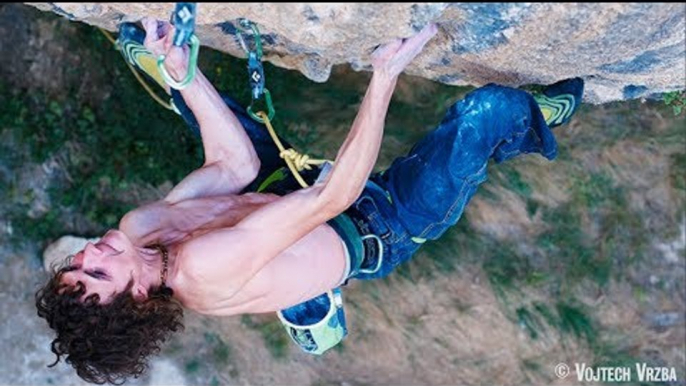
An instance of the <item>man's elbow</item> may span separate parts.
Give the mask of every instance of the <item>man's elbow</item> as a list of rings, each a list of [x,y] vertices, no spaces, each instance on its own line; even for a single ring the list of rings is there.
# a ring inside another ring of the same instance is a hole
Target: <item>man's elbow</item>
[[[259,158],[255,157],[242,162],[228,159],[213,163],[222,170],[222,179],[229,179],[233,180],[235,184],[239,185],[246,186],[253,182],[258,175],[261,165]]]
[[[257,157],[252,157],[248,164],[244,169],[244,173],[243,177],[246,184],[246,186],[253,182],[257,177],[259,173],[261,166],[261,160]]]
[[[354,192],[338,191],[329,187],[324,187],[321,191],[319,195],[322,211],[328,217],[332,218],[343,212],[355,202],[359,195],[359,193],[354,195]]]

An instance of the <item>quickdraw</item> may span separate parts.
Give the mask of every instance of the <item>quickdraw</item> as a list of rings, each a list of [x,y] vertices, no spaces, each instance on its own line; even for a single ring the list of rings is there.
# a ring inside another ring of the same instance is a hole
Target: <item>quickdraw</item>
[[[265,79],[262,58],[263,53],[262,49],[261,36],[257,25],[246,19],[240,19],[239,24],[241,28],[237,28],[236,36],[242,48],[246,53],[248,61],[248,74],[252,100],[247,110],[251,118],[261,123],[265,123],[264,119],[259,116],[255,109],[256,104],[263,96],[267,111],[267,115],[270,120],[274,117],[275,113],[270,92],[265,86]],[[249,31],[251,32],[254,43],[254,49],[249,49],[244,35]]]
[[[176,3],[175,10],[172,15],[172,24],[175,26],[176,30],[173,40],[173,45],[177,47],[181,47],[185,44],[189,44],[190,48],[189,61],[187,67],[187,75],[180,81],[175,80],[167,71],[164,65],[166,59],[166,55],[160,55],[157,62],[158,68],[165,82],[171,87],[178,90],[184,89],[192,82],[196,75],[197,59],[200,45],[199,40],[194,33],[196,16],[196,3]]]
[[[270,92],[265,86],[265,79],[262,58],[263,53],[260,33],[256,24],[246,19],[240,19],[239,24],[241,28],[237,28],[236,36],[240,45],[247,55],[248,61],[248,74],[252,100],[247,110],[250,117],[256,121],[265,125],[272,139],[279,150],[279,155],[284,160],[291,171],[294,177],[303,188],[308,187],[308,185],[302,177],[299,172],[306,169],[310,170],[312,165],[321,165],[329,161],[318,159],[312,159],[306,154],[302,154],[291,148],[286,149],[281,142],[276,134],[271,122],[275,114]],[[255,112],[255,105],[263,96],[267,108],[267,112],[260,110]],[[254,43],[254,49],[249,49],[244,35],[249,31],[251,32]]]

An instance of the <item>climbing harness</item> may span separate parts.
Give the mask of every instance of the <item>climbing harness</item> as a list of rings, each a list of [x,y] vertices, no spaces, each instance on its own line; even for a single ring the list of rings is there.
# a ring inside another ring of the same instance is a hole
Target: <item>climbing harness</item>
[[[176,108],[171,101],[167,102],[155,93],[152,88],[138,72],[134,66],[129,60],[135,60],[134,58],[139,57],[139,65],[143,65],[153,58],[151,55],[146,55],[146,51],[142,44],[137,44],[134,42],[128,42],[126,44],[118,40],[115,40],[109,32],[101,28],[98,28],[111,44],[112,43],[117,49],[121,49],[126,59],[125,62],[139,83],[145,90],[153,100],[166,109],[178,112]],[[163,81],[164,80],[159,77],[159,79],[154,79],[160,86]],[[156,71],[149,71],[148,75],[154,78]],[[142,56],[148,57],[147,60],[141,59]]]
[[[190,47],[190,52],[186,76],[180,81],[175,80],[167,71],[164,65],[167,56],[163,54],[159,56],[157,62],[158,68],[165,82],[171,87],[178,90],[186,88],[193,80],[196,74],[197,62],[197,58],[199,50],[199,40],[195,34],[196,7],[196,3],[176,3],[175,10],[172,15],[172,23],[175,27],[176,31],[173,40],[173,45],[177,47],[183,47],[183,45],[188,43]]]

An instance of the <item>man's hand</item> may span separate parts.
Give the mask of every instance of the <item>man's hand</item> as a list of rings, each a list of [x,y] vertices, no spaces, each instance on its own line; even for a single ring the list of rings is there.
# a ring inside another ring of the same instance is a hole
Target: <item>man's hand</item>
[[[167,55],[164,64],[170,74],[177,80],[185,77],[187,70],[189,52],[189,48],[186,44],[182,47],[177,47],[172,44],[174,35],[176,30],[169,22],[164,22],[151,18],[143,18],[142,23],[146,32],[144,44],[146,48],[156,56]]]
[[[372,64],[375,73],[380,73],[391,78],[397,77],[405,68],[422,50],[425,45],[437,32],[437,28],[435,24],[428,24],[423,30],[413,37],[406,39],[397,39],[376,49],[372,56]]]

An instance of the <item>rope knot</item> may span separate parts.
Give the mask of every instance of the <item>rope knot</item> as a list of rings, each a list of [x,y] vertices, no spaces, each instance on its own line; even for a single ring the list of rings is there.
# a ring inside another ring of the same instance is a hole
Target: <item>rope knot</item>
[[[302,154],[298,153],[294,148],[290,148],[284,150],[279,153],[280,157],[287,161],[291,161],[292,163],[298,171],[307,170],[311,170],[310,162],[310,157],[306,154]]]

